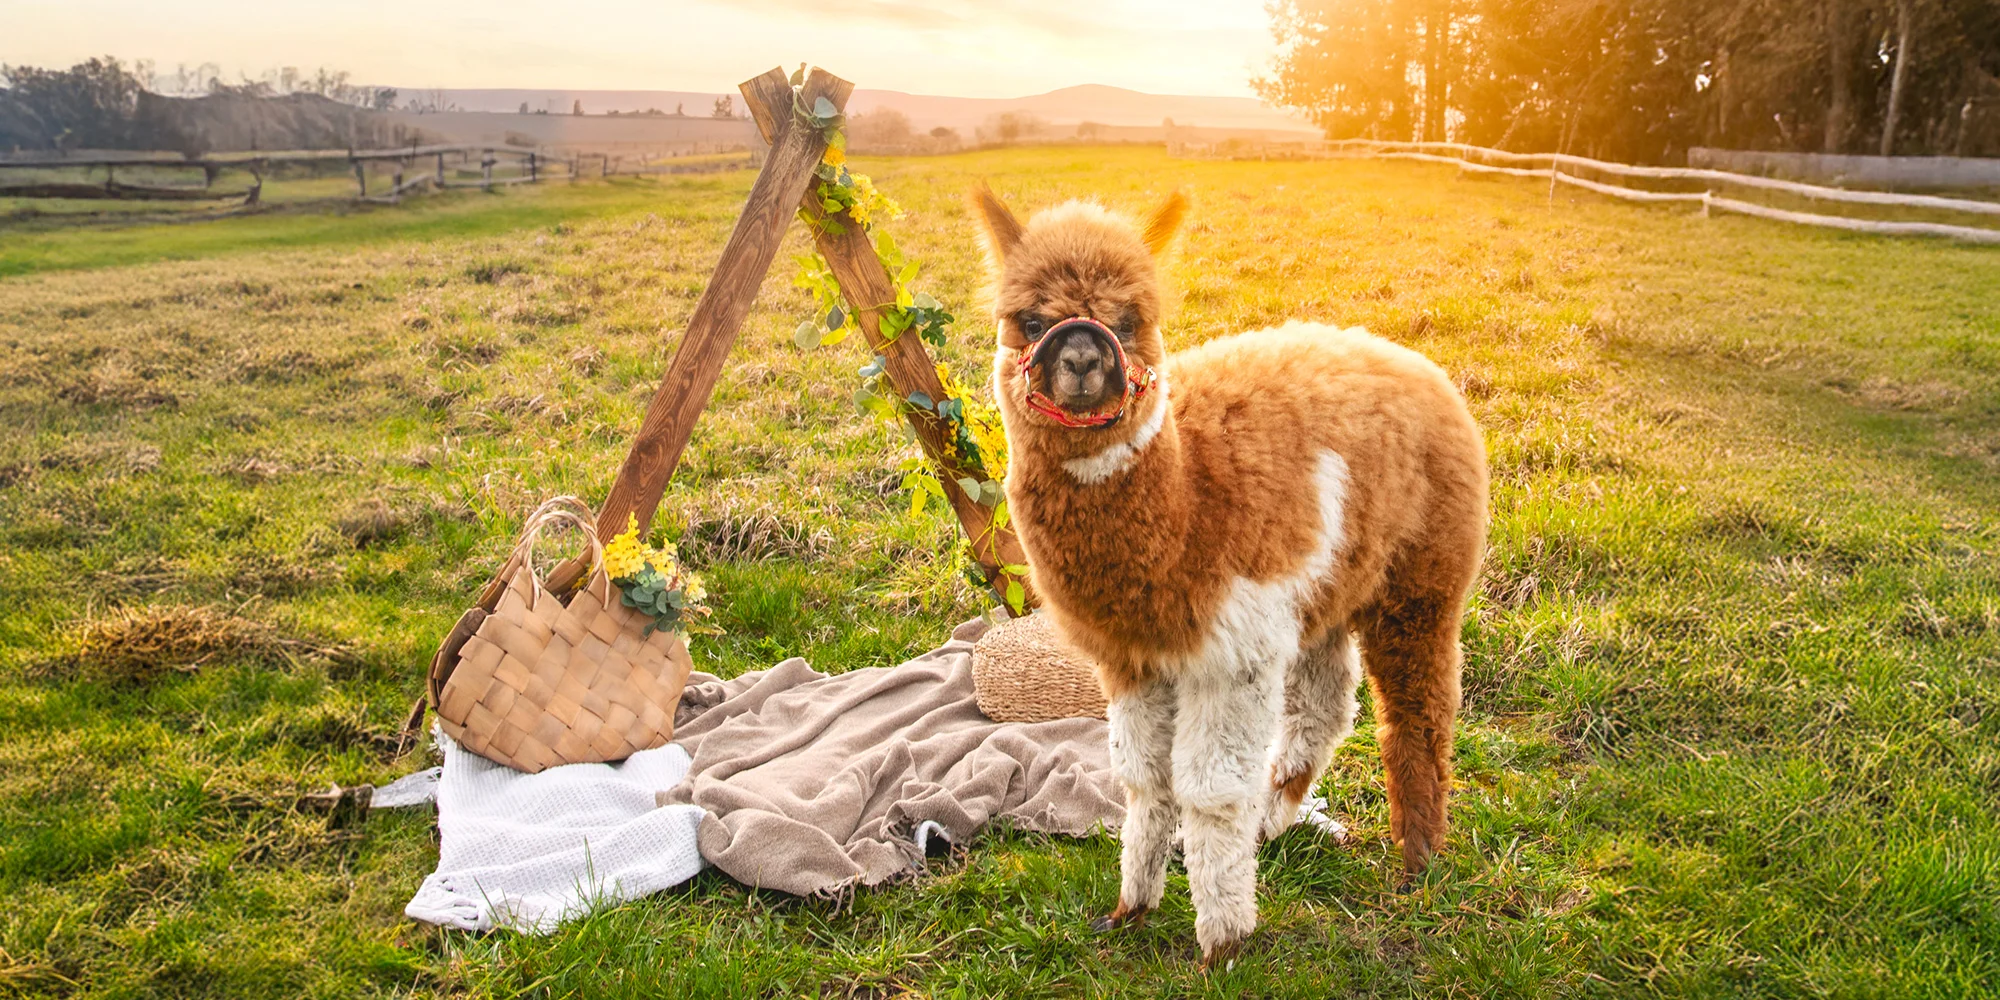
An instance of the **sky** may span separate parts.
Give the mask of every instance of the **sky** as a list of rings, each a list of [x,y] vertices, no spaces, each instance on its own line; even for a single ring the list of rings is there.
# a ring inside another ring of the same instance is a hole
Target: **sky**
[[[95,54],[151,60],[162,69],[213,62],[231,76],[287,66],[347,70],[355,83],[416,88],[660,89],[723,92],[773,66],[812,62],[867,88],[967,97],[1016,97],[1091,82],[1163,94],[1246,96],[1274,52],[1263,0],[589,0],[316,0],[0,0],[0,63],[64,67]]]

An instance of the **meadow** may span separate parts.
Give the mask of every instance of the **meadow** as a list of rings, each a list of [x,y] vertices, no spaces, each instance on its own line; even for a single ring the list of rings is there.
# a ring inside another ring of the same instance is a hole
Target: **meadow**
[[[431,761],[393,755],[430,652],[544,495],[601,497],[747,192],[748,172],[448,194],[391,208],[93,228],[0,229],[0,996],[1499,996],[1994,997],[2000,983],[2000,250],[1820,232],[1651,208],[1417,164],[1186,162],[1151,149],[1063,148],[858,162],[908,213],[887,227],[923,271],[917,282],[960,314],[943,361],[981,383],[992,355],[964,189],[983,177],[1019,208],[1087,195],[1135,212],[1180,185],[1195,196],[1166,337],[1174,346],[1293,318],[1363,326],[1428,353],[1454,375],[1484,427],[1494,475],[1490,555],[1463,637],[1467,657],[1452,835],[1437,864],[1402,892],[1367,712],[1320,788],[1355,834],[1345,846],[1297,829],[1261,850],[1261,932],[1230,971],[1199,973],[1184,874],[1144,931],[1099,938],[1085,924],[1116,896],[1116,842],[996,831],[912,881],[821,903],[750,890],[712,873],[540,938],[438,932],[403,920],[400,908],[436,859],[429,816],[386,813],[338,828],[297,800],[332,783],[383,782]],[[958,575],[954,525],[934,507],[912,518],[897,467],[914,446],[849,403],[864,357],[853,343],[802,353],[790,341],[808,301],[788,280],[805,236],[795,225],[665,500],[662,518],[708,575],[725,635],[696,642],[697,666],[727,676],[797,654],[830,671],[896,663],[986,607]]]

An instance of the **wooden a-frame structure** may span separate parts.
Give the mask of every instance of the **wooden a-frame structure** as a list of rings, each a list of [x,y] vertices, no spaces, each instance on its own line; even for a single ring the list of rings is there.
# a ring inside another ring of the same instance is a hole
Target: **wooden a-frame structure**
[[[803,211],[810,220],[827,218],[812,191],[813,174],[827,151],[827,137],[793,112],[795,101],[810,109],[823,97],[842,113],[854,84],[815,68],[796,93],[782,69],[774,69],[739,85],[746,105],[771,148],[709,282],[691,314],[685,332],[597,518],[597,531],[605,539],[626,530],[629,516],[648,529],[697,420],[710,401],[724,363],[794,214]],[[885,374],[901,400],[918,393],[932,400],[946,399],[934,362],[913,330],[886,340],[880,330],[881,305],[896,301],[894,285],[863,227],[841,213],[838,228],[814,226],[817,247],[838,282],[870,349],[886,358]],[[994,510],[965,493],[957,481],[971,471],[959,467],[948,426],[930,411],[907,405],[901,407],[972,547],[973,554],[1005,607],[1003,566],[1026,564],[1026,557],[1010,526],[994,524]],[[580,558],[564,564],[548,580],[552,592],[566,594],[590,567]]]

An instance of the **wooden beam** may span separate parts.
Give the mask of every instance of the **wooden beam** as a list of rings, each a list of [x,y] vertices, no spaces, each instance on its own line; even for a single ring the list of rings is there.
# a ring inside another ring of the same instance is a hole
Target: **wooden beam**
[[[856,319],[871,350],[885,358],[885,372],[902,401],[919,392],[937,402],[947,398],[933,361],[914,327],[887,341],[880,332],[880,305],[896,301],[894,283],[862,227],[844,212],[835,219],[843,231],[837,234],[820,225],[814,226],[816,244],[850,304],[856,304]],[[997,596],[1006,604],[1001,566],[1026,564],[1025,553],[1011,528],[994,526],[994,509],[981,504],[958,485],[959,477],[977,477],[958,463],[950,427],[934,414],[904,404],[901,408],[924,453],[938,471],[940,484]],[[775,146],[773,131],[790,118],[790,88],[752,87],[753,80],[741,88],[747,105],[763,136]],[[801,209],[809,219],[826,220],[824,209],[809,187],[801,196]],[[1035,603],[1031,591],[1026,602]]]
[[[680,342],[598,517],[598,534],[607,539],[624,530],[629,516],[636,519],[643,533],[650,523],[696,422],[710,401],[723,365],[778,250],[785,231],[825,151],[826,141],[812,128],[781,127],[779,137],[752,188],[707,287],[696,304]],[[823,71],[814,71],[803,86],[804,100],[809,104],[822,97],[843,109],[854,85]],[[743,84],[744,93],[785,91],[789,102],[790,87],[781,68]],[[586,568],[573,560],[550,575],[550,587],[559,594],[576,583]]]

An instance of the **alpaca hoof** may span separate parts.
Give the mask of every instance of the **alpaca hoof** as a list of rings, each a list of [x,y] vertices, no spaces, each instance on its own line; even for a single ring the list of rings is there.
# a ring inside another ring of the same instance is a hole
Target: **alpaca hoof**
[[[1145,907],[1127,907],[1121,903],[1113,912],[1099,916],[1092,920],[1090,925],[1092,932],[1103,933],[1127,927],[1136,929],[1144,925],[1149,909]]]
[[[1218,943],[1204,951],[1200,964],[1203,971],[1227,970],[1241,952],[1243,943],[1241,939]]]

